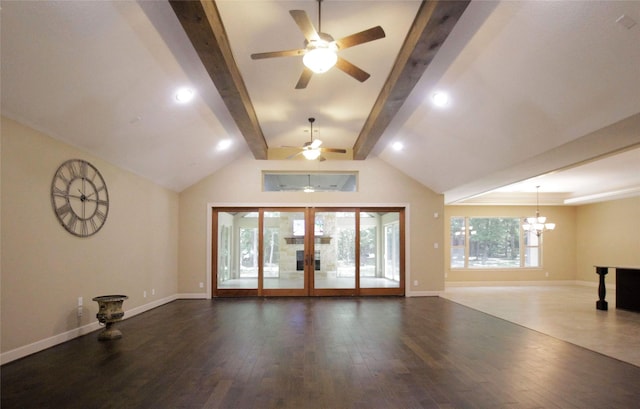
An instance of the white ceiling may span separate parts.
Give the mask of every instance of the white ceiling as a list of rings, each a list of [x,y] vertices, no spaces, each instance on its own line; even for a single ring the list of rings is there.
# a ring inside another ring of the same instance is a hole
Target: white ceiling
[[[498,2],[472,2],[371,153],[444,196],[447,203],[515,203],[529,201],[538,184],[550,203],[561,203],[567,198],[618,190],[630,196],[640,183],[640,23],[629,28],[615,21],[640,22],[640,2]],[[160,1],[132,1],[104,2],[68,1],[29,2],[2,0],[1,16],[1,113],[178,192],[214,172],[248,151],[247,145],[168,2]],[[323,1],[321,30],[339,38],[380,24],[387,37],[341,51],[342,56],[372,75],[362,84],[337,69],[312,78],[306,90],[293,89],[303,68],[300,56],[252,61],[251,53],[302,48],[303,37],[288,11],[303,8],[317,24],[317,4],[313,1],[218,1],[218,6],[234,56],[269,147],[297,146],[308,140],[308,117],[315,116],[318,134],[327,147],[352,148],[391,69],[420,4],[416,1]],[[197,92],[191,104],[177,104],[173,94],[179,86],[192,86]],[[429,98],[437,89],[450,93],[450,106],[435,109]],[[227,138],[233,143],[226,151],[217,145]],[[391,141],[405,144],[400,152],[390,148]],[[322,169],[331,170],[330,160],[320,163]],[[500,191],[478,196],[502,187]]]

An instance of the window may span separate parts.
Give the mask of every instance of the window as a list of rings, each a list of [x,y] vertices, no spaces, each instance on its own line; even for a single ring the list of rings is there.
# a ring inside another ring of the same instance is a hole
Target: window
[[[358,172],[308,172],[304,173],[281,171],[265,171],[263,174],[263,191],[268,192],[346,192],[356,192]]]
[[[521,218],[505,217],[451,217],[450,222],[450,266],[452,268],[488,269],[536,267],[541,266],[540,259],[540,238],[534,233],[526,232],[520,228],[522,222]]]

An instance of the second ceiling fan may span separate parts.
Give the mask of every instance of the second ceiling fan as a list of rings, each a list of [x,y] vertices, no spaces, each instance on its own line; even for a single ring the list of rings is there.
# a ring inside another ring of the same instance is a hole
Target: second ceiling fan
[[[347,152],[346,149],[336,148],[321,148],[322,142],[321,140],[313,138],[313,123],[315,122],[315,118],[312,117],[308,119],[310,126],[310,140],[304,143],[302,147],[284,147],[287,148],[294,148],[300,150],[287,158],[287,159],[291,159],[297,156],[302,155],[305,159],[310,160],[316,160],[323,161],[327,159],[322,155],[323,152],[338,153],[344,154]]]
[[[304,48],[300,49],[287,50],[252,54],[251,59],[261,59],[290,56],[303,56],[304,69],[296,85],[295,89],[305,89],[313,74],[326,72],[335,65],[339,69],[362,83],[370,77],[368,73],[336,54],[341,50],[385,37],[385,33],[381,26],[377,26],[336,40],[329,34],[322,32],[321,21],[321,6],[322,0],[318,0],[318,27],[317,31],[305,10],[290,10],[289,12],[305,37]]]

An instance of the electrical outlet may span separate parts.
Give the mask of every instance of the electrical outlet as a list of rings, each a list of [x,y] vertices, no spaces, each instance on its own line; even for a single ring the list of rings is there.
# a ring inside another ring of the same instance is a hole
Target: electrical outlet
[[[545,272],[545,277],[549,277],[549,272]]]
[[[152,295],[155,295],[155,289],[152,289],[151,292]]]
[[[147,296],[147,291],[143,291],[143,297],[146,298]]]
[[[419,283],[418,280],[414,280],[413,283],[414,286],[418,286]]]
[[[199,288],[204,288],[204,283],[202,282],[199,283]]]
[[[434,249],[438,249],[439,248],[439,244],[438,243],[434,243]]]
[[[82,317],[83,313],[83,298],[81,295],[79,298],[78,296],[77,313],[77,317],[80,318]]]

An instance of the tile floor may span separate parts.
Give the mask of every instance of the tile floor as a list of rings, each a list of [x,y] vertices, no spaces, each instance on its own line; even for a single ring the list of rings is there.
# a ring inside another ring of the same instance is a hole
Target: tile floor
[[[615,309],[615,290],[607,289],[608,311],[596,310],[595,303],[598,299],[597,288],[584,286],[570,286],[523,286],[501,287],[448,287],[441,296],[452,301],[540,332],[571,343],[635,365],[640,367],[640,313]]]

